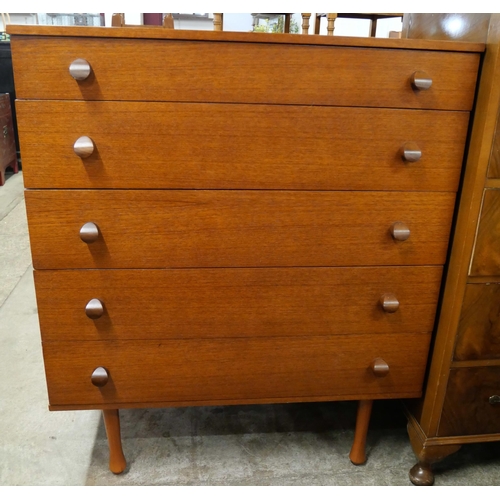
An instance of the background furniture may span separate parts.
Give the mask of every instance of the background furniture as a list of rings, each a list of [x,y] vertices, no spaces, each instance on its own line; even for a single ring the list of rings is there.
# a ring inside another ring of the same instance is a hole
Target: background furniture
[[[428,32],[439,38],[462,38],[487,42],[483,64],[465,172],[441,308],[424,397],[418,402],[408,402],[408,431],[418,462],[409,473],[413,484],[429,485],[434,483],[432,464],[457,451],[463,444],[500,440],[500,172],[500,14],[456,14],[436,15],[410,14],[412,23],[406,18],[405,27],[407,36],[425,36]]]
[[[482,44],[333,37],[315,38],[271,34],[200,32],[138,28],[98,28],[11,26],[25,173],[26,200],[49,399],[51,410],[103,409],[110,447],[110,469],[119,474],[126,466],[121,448],[118,408],[342,400],[360,400],[351,460],[357,464],[365,462],[365,442],[373,400],[420,397],[449,239]],[[147,48],[148,58],[137,58]]]
[[[114,13],[112,16],[112,27],[131,27],[135,25],[127,25],[125,22],[125,13]],[[162,25],[165,28],[174,29],[174,22],[172,14],[168,13],[164,15],[163,14]],[[151,25],[145,24],[140,27],[151,27],[155,28],[158,25]],[[135,26],[138,27],[140,26]]]
[[[5,170],[9,167],[13,169],[14,173],[18,172],[17,156],[12,115],[11,110],[9,94],[0,94],[0,187],[5,183]]]
[[[320,34],[321,18],[326,17],[328,22],[327,27],[327,35],[333,36],[335,25],[335,19],[340,18],[365,19],[370,20],[370,37],[376,37],[377,20],[397,17],[403,18],[403,13],[331,13],[327,14],[323,13],[316,13],[314,20],[314,34]],[[260,18],[264,19],[269,17],[284,16],[284,33],[290,33],[290,23],[292,14],[288,13],[255,13],[251,15],[256,19]],[[309,32],[311,13],[301,13],[302,19],[302,34],[308,34]],[[214,13],[214,30],[219,31],[223,31],[223,13]]]
[[[376,37],[377,21],[383,19],[399,17],[403,18],[404,13],[331,13],[327,14],[323,13],[317,13],[315,21],[315,28],[314,33],[319,35],[320,31],[321,19],[326,16],[328,22],[327,29],[327,34],[333,36],[335,27],[335,21],[337,18],[364,19],[370,20],[370,37]]]
[[[13,122],[14,135],[16,146],[16,151],[19,152],[19,142],[17,130],[17,123],[15,103],[16,97],[14,83],[14,77],[12,63],[11,45],[10,42],[0,42],[0,94],[8,93],[10,100],[10,104]]]

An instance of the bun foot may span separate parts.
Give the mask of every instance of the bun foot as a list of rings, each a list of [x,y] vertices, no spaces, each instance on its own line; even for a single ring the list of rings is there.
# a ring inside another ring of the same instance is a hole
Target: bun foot
[[[410,480],[414,485],[419,486],[432,486],[434,483],[434,475],[431,469],[431,465],[429,464],[419,462],[413,466],[409,473]]]

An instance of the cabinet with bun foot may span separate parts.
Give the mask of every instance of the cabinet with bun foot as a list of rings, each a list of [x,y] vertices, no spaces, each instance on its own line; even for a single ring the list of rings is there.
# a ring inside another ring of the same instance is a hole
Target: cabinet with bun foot
[[[451,241],[450,259],[445,274],[442,303],[438,317],[436,335],[431,348],[429,369],[423,398],[406,402],[410,440],[418,461],[408,474],[415,485],[432,485],[435,479],[432,467],[467,444],[500,440],[500,163],[500,14],[463,14],[462,25],[467,28],[461,35],[467,39],[487,42],[482,66],[464,176],[458,200],[457,218]],[[423,34],[438,22],[446,25],[447,14],[428,18],[424,15],[412,14],[415,27]]]

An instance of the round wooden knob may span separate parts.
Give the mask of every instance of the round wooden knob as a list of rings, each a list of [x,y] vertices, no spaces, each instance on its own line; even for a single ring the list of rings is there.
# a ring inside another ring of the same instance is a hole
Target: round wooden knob
[[[412,142],[408,142],[403,145],[402,152],[403,159],[408,162],[416,162],[420,160],[422,156],[422,153],[416,143]]]
[[[422,71],[417,71],[412,74],[410,80],[411,84],[414,89],[419,90],[425,90],[429,89],[432,85],[432,80],[426,72]]]
[[[372,361],[370,367],[376,377],[385,377],[389,372],[389,365],[381,358],[376,358],[376,359]]]
[[[74,144],[74,151],[76,155],[83,159],[89,157],[94,151],[94,144],[91,138],[86,136],[82,136],[77,139]]]
[[[70,64],[69,69],[70,74],[75,80],[80,81],[85,80],[90,75],[91,71],[91,67],[89,63],[84,59],[76,59]]]
[[[103,315],[104,311],[104,307],[102,302],[98,299],[94,298],[89,301],[85,307],[85,312],[87,316],[91,319],[97,319],[101,317]]]
[[[402,222],[396,222],[392,225],[391,230],[391,234],[394,239],[398,241],[406,241],[410,236],[410,230],[406,224]]]
[[[102,387],[106,385],[109,379],[109,375],[107,370],[103,367],[97,367],[93,372],[91,376],[91,383],[97,387]]]
[[[392,313],[396,312],[399,308],[399,302],[394,294],[390,293],[386,293],[381,296],[380,301],[381,304],[384,311],[388,313]]]
[[[92,223],[93,222],[88,222],[83,225],[80,230],[80,237],[82,241],[86,243],[90,243],[94,242],[98,239],[99,235],[99,230],[96,224]]]

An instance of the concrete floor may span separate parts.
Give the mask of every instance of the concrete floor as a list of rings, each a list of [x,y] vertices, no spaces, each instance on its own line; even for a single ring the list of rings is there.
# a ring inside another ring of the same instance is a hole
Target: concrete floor
[[[108,451],[100,411],[54,412],[48,411],[23,193],[23,178],[22,173],[10,176],[0,191],[0,485],[404,485],[409,485],[408,472],[415,462],[405,429],[406,423],[399,401],[376,401],[368,439],[368,462],[363,466],[353,466],[348,458],[353,435],[356,407],[354,402],[145,410],[125,410],[121,411],[123,447],[129,465],[123,475],[115,476],[107,469]],[[466,446],[436,466],[436,485],[500,485],[500,442]]]

